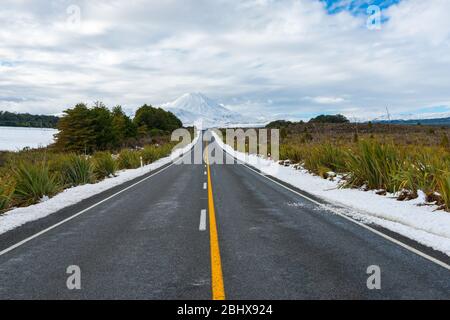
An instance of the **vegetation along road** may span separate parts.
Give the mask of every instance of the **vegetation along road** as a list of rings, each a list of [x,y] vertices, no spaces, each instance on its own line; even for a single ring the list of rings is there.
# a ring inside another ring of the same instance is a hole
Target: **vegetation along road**
[[[37,299],[129,298],[134,299],[313,299],[444,298],[450,298],[450,271],[446,263],[438,264],[426,254],[396,242],[347,219],[329,212],[315,202],[287,186],[262,175],[248,166],[235,163],[227,165],[209,164],[207,160],[202,164],[169,164],[153,172],[74,205],[46,218],[30,223],[0,236],[0,299],[26,298]],[[183,157],[192,157],[191,152]],[[183,162],[181,157],[174,162]]]

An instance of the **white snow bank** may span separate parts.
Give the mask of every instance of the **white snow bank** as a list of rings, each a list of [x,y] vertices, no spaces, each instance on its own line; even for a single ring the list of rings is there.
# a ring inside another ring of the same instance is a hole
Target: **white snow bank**
[[[339,213],[345,214],[365,223],[373,223],[407,237],[450,256],[450,213],[440,210],[436,212],[437,206],[418,206],[419,202],[424,201],[423,197],[409,201],[397,201],[394,197],[376,195],[375,191],[364,191],[356,189],[339,189],[338,182],[328,180],[311,174],[305,170],[297,170],[290,166],[286,167],[256,155],[250,155],[235,151],[231,146],[225,144],[214,132],[215,139],[223,149],[241,161],[249,164],[258,169],[263,173],[273,176],[311,194],[323,198],[329,202],[342,205],[349,209],[340,209]]]
[[[174,160],[178,159],[180,155],[190,150],[198,140],[200,136],[198,132],[193,141],[188,145],[180,149],[174,150],[170,156],[160,159],[151,164],[142,167],[137,169],[122,170],[118,172],[116,177],[108,178],[98,183],[79,186],[67,189],[51,198],[37,204],[26,207],[13,209],[0,216],[0,234],[4,233],[20,226],[28,222],[40,219],[58,211],[111,188],[146,174],[167,164]]]

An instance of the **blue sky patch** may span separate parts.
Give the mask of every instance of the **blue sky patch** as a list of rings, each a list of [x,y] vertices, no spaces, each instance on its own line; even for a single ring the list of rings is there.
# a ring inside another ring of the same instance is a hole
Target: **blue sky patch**
[[[340,12],[346,10],[350,12],[355,15],[365,15],[367,12],[367,8],[371,5],[378,5],[382,10],[399,3],[402,0],[352,0],[354,1],[346,0],[318,0],[324,3],[327,10],[329,14],[335,14]]]

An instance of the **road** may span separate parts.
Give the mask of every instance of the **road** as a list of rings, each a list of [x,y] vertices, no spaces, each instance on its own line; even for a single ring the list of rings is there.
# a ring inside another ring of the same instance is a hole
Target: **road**
[[[204,164],[174,164],[129,183],[88,199],[39,221],[31,223],[0,236],[0,252],[84,210],[81,214],[35,237],[0,255],[0,299],[265,299],[450,299],[450,271],[418,254],[331,212],[240,164],[224,165]],[[68,278],[67,267],[77,265],[81,272],[81,290],[69,290],[66,284]],[[381,289],[367,289],[367,268],[373,265],[380,267]],[[130,188],[116,195],[114,193],[130,186]]]

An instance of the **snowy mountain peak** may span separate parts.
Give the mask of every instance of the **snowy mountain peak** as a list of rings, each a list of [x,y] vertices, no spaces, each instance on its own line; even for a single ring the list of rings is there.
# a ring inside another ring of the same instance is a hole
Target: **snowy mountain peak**
[[[162,105],[163,108],[175,114],[186,126],[191,125],[198,121],[202,121],[205,127],[220,126],[226,126],[232,124],[246,123],[251,122],[251,120],[237,113],[227,109],[221,105],[201,93],[186,93],[181,96],[172,102],[167,103]]]

